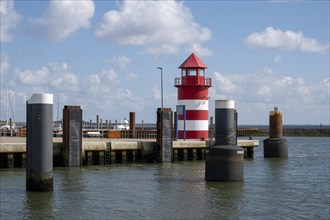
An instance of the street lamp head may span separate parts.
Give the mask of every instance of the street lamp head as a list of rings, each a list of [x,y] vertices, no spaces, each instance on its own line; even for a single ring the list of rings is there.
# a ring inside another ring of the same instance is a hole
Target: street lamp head
[[[161,70],[162,70],[162,67],[156,67]]]

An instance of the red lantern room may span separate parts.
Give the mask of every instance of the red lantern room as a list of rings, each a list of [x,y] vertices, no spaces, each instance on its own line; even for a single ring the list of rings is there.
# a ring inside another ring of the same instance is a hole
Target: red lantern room
[[[211,78],[205,77],[205,70],[207,67],[193,52],[179,67],[181,70],[181,77],[175,78],[175,85],[178,89],[178,106],[184,106],[185,112],[185,116],[182,114],[178,114],[178,138],[181,139],[185,138],[188,139],[208,139],[208,132],[209,128],[208,121],[208,88],[212,86]]]

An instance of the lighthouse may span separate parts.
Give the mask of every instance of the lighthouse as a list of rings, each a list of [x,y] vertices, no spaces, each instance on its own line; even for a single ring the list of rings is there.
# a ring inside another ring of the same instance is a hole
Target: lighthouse
[[[177,131],[178,139],[208,139],[208,132],[209,128],[208,119],[208,102],[209,98],[208,93],[208,88],[212,86],[211,78],[205,77],[205,69],[208,67],[193,53],[177,68],[181,69],[181,77],[175,78],[175,85],[178,89],[178,107],[180,107],[180,112],[177,111]]]

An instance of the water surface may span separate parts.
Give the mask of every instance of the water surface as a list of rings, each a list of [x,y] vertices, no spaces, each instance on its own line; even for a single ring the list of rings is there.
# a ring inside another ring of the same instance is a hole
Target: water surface
[[[29,192],[25,191],[25,169],[0,169],[0,219],[26,219],[30,218],[41,219],[329,219],[330,215],[330,169],[329,137],[288,137],[289,147],[289,159],[276,159],[263,158],[262,137],[260,147],[255,150],[255,159],[246,159],[244,163],[244,181],[228,183],[208,182],[204,180],[205,162],[178,162],[170,164],[142,164],[120,165],[94,166],[78,168],[54,168],[54,191],[46,193]]]

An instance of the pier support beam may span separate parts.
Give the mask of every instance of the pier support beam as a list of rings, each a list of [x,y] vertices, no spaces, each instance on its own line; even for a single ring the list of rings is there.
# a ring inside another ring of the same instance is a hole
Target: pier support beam
[[[31,98],[27,102],[27,150],[26,186],[26,191],[53,191],[53,146],[52,135],[53,107],[53,94],[33,94]]]
[[[63,121],[64,119],[63,128],[63,144],[64,150],[63,154],[64,162],[65,166],[70,167],[81,167],[82,155],[82,109],[78,106],[64,106],[63,113]]]
[[[276,108],[275,106],[274,111],[270,111],[269,116],[269,138],[263,141],[264,145],[264,157],[288,157],[288,146],[287,141],[284,137],[283,139],[282,118],[282,112],[278,110],[277,106]]]
[[[14,158],[14,154],[12,153],[8,153],[7,156],[7,168],[13,168],[14,166],[14,162],[15,162]]]
[[[208,147],[206,151],[205,176],[205,180],[210,181],[243,181],[244,161],[244,150],[237,146],[237,113],[234,107],[234,100],[216,100],[215,105],[215,146]]]

